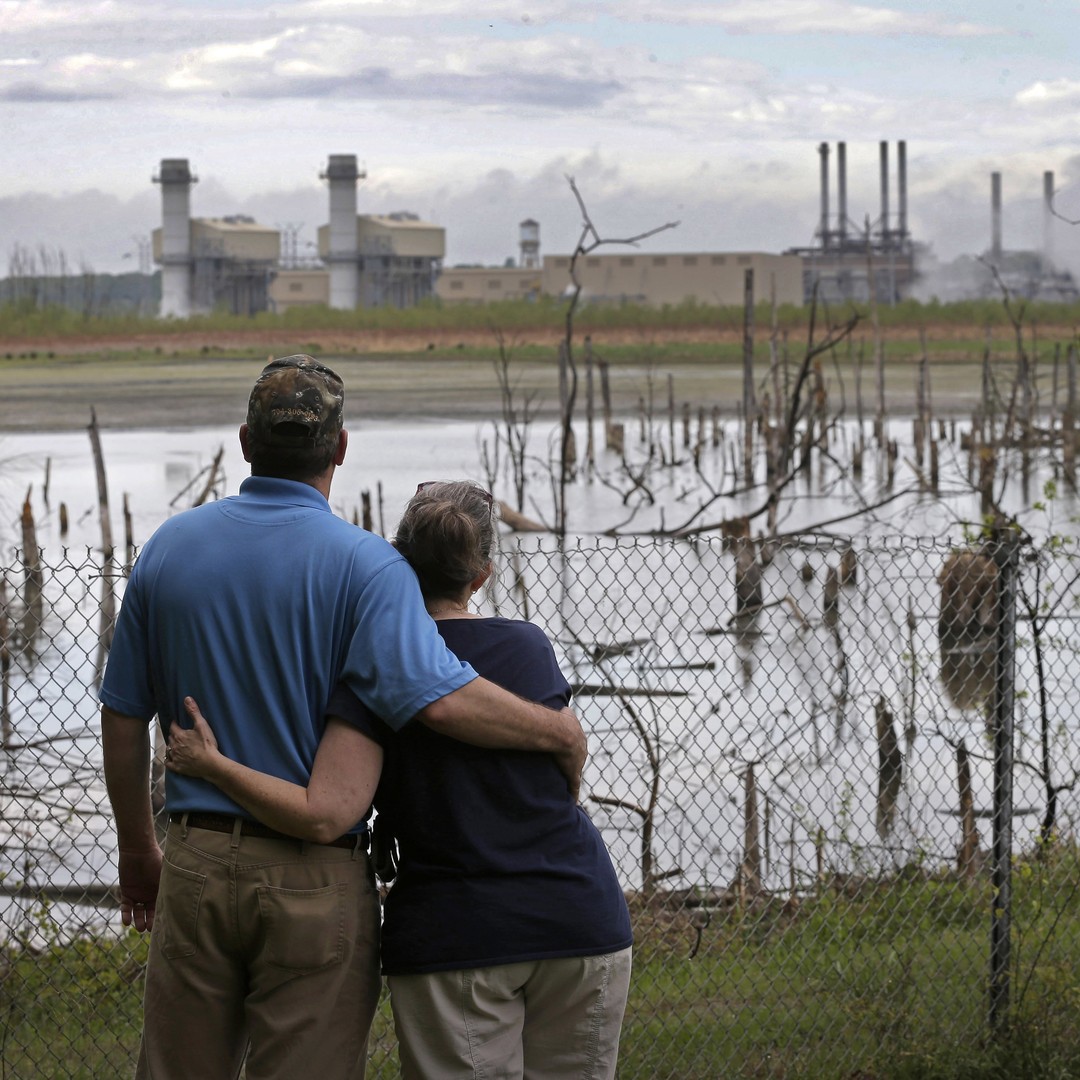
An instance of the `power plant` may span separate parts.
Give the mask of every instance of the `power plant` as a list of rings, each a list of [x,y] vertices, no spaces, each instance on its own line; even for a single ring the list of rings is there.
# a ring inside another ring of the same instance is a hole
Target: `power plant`
[[[1003,244],[1002,173],[996,170],[991,175],[991,243],[988,251],[978,260],[984,271],[978,284],[978,294],[983,297],[999,296],[1003,288],[1016,297],[1045,301],[1075,301],[1080,294],[1072,274],[1056,267],[1054,260],[1054,246],[1056,223],[1053,205],[1055,187],[1053,171],[1044,171],[1043,178],[1042,218],[1042,250],[1007,250]]]
[[[892,304],[908,297],[916,277],[916,248],[908,228],[906,141],[897,142],[897,211],[890,212],[889,143],[883,140],[879,145],[880,175],[880,210],[877,218],[866,217],[862,223],[851,220],[848,213],[846,143],[841,141],[836,146],[837,204],[834,214],[830,198],[829,143],[819,144],[820,166],[820,219],[815,233],[816,245],[790,249],[785,253],[801,257],[804,268],[804,292],[807,303],[814,295],[826,302],[867,301],[873,298],[879,303]]]
[[[319,176],[329,184],[329,223],[318,229],[319,268],[309,269],[282,264],[280,231],[260,224],[242,214],[217,218],[191,217],[191,186],[198,181],[186,159],[163,159],[153,180],[162,188],[162,226],[152,233],[154,259],[162,268],[161,316],[180,318],[221,309],[250,316],[264,310],[284,311],[289,307],[323,305],[339,309],[390,305],[404,308],[432,296],[445,252],[445,230],[404,212],[387,215],[358,215],[356,186],[365,174],[358,169],[356,155],[332,155]]]
[[[297,258],[295,229],[288,237],[289,256],[283,259],[281,233],[246,216],[191,217],[191,190],[197,179],[186,158],[164,158],[152,180],[162,187],[162,225],[152,233],[152,254],[162,270],[161,316],[178,318],[221,309],[237,314],[321,305],[340,310],[381,306],[407,307],[434,296],[446,303],[480,303],[499,299],[562,295],[569,284],[569,255],[540,255],[540,225],[530,217],[520,222],[518,265],[444,268],[446,230],[409,213],[359,214],[357,186],[366,176],[353,154],[332,154],[319,175],[328,188],[328,222],[318,228],[318,262],[302,266]],[[888,141],[878,143],[880,204],[876,215],[854,219],[849,210],[846,142],[835,143],[835,206],[833,201],[830,143],[820,142],[820,210],[811,246],[790,248],[780,255],[758,252],[595,252],[578,261],[576,275],[589,302],[742,304],[746,271],[753,270],[757,298],[792,304],[867,302],[893,304],[912,296],[933,262],[928,245],[916,242],[909,228],[906,141],[895,145],[895,210]],[[1007,250],[1003,244],[1002,174],[992,174],[990,246],[981,256],[965,256],[933,271],[933,285],[949,280],[956,295],[936,291],[941,300],[1000,296],[1002,287],[1018,298],[1069,301],[1079,297],[1073,275],[1054,266],[1054,173],[1043,174],[1043,231],[1041,251]]]

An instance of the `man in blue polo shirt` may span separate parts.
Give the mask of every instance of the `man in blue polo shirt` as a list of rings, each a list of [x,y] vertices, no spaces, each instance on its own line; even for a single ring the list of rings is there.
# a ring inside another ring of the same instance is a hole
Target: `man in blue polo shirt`
[[[149,723],[156,714],[164,729],[184,717],[183,698],[190,693],[212,717],[223,754],[253,768],[306,786],[324,727],[326,705],[340,680],[394,729],[416,717],[436,730],[478,745],[551,752],[575,787],[586,752],[577,718],[523,701],[478,677],[447,650],[425,610],[412,569],[386,542],[332,515],[327,501],[335,469],[344,459],[348,436],[342,425],[343,386],[335,372],[302,354],[271,362],[256,381],[239,439],[252,472],[235,496],[172,517],[146,543],[128,584],[100,697],[106,783],[117,823],[122,919],[140,930],[153,928],[144,999],[144,1031],[137,1076],[234,1078],[245,1056],[247,1078],[313,1076],[323,1080],[363,1076],[367,1036],[378,996],[378,898],[367,856],[367,823],[328,844],[303,843],[268,829],[207,782],[168,772],[165,791],[169,822],[164,858],[156,840],[149,794]]]

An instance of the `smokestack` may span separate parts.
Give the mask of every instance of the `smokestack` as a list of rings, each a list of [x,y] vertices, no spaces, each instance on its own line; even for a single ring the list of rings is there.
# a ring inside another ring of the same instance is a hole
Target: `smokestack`
[[[820,173],[821,197],[820,230],[822,249],[829,247],[829,180],[828,169],[829,147],[828,142],[822,142],[819,146],[819,152],[821,159]]]
[[[906,144],[905,140],[899,140],[897,146],[898,170],[898,230],[900,242],[906,241],[908,236],[907,213],[907,184],[906,161]]]
[[[1000,260],[1002,249],[1002,174],[996,171],[991,173],[992,201],[992,230],[991,257],[996,263]]]
[[[358,171],[356,154],[330,155],[327,167],[319,176],[329,182],[329,240],[326,258],[330,272],[330,307],[337,309],[355,309],[359,302],[359,264],[356,184],[362,174]]]
[[[1054,186],[1054,172],[1045,170],[1043,180],[1044,197],[1043,220],[1043,257],[1044,269],[1052,268],[1054,255],[1054,219],[1053,208]]]
[[[889,224],[889,187],[888,164],[889,157],[888,142],[883,140],[879,143],[880,159],[881,214],[881,236],[883,242],[887,241]]]
[[[838,195],[838,206],[837,231],[840,244],[843,245],[846,239],[847,209],[846,146],[846,142],[837,142]]]
[[[188,318],[191,313],[191,242],[190,219],[190,187],[198,179],[190,172],[188,159],[162,159],[158,174],[151,179],[162,186],[162,231],[161,235],[162,293],[160,312],[161,317]]]

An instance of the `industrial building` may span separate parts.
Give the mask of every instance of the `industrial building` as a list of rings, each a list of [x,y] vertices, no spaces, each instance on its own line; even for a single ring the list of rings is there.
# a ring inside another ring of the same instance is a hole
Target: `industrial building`
[[[803,301],[809,303],[815,294],[823,302],[868,301],[873,297],[879,303],[892,304],[908,297],[916,277],[916,247],[908,228],[906,145],[904,141],[897,142],[897,207],[894,214],[890,207],[889,142],[879,143],[880,175],[880,210],[877,219],[866,218],[861,224],[851,220],[848,213],[846,143],[838,142],[836,151],[837,199],[834,213],[830,196],[830,146],[824,142],[819,145],[820,165],[820,214],[813,247],[789,249],[786,254],[800,257],[803,265]]]
[[[154,181],[162,186],[162,227],[153,231],[152,244],[154,259],[162,268],[161,316],[180,318],[221,309],[249,316],[263,310],[284,311],[291,307],[323,305],[341,309],[371,306],[411,306],[432,295],[445,252],[445,230],[405,212],[382,216],[357,214],[356,184],[362,177],[355,155],[332,155],[320,176],[329,186],[329,222],[317,230],[321,267],[282,267],[280,232],[240,215],[218,218],[191,218],[190,189],[197,181],[186,159],[163,159]]]
[[[564,296],[572,287],[569,254],[540,256],[540,224],[530,218],[520,222],[517,266],[445,268],[446,230],[409,213],[357,214],[357,183],[365,177],[354,154],[331,155],[320,176],[328,185],[328,221],[318,229],[317,261],[302,266],[295,256],[295,235],[289,234],[291,255],[283,260],[280,232],[241,215],[191,218],[191,188],[197,181],[186,159],[163,159],[154,180],[162,189],[162,226],[152,234],[153,257],[162,269],[161,315],[180,318],[221,308],[239,315],[317,305],[338,309],[382,306],[407,307],[434,297],[447,304]],[[580,256],[575,266],[584,301],[595,303],[740,305],[745,298],[746,272],[752,269],[755,299],[786,304],[863,302],[895,303],[912,296],[916,287],[943,300],[1000,295],[1002,285],[1019,298],[1071,301],[1080,295],[1073,277],[1054,263],[1053,172],[1043,174],[1043,241],[1041,251],[1009,251],[1002,243],[1002,177],[997,171],[991,176],[991,244],[983,255],[963,257],[946,267],[935,267],[928,246],[915,242],[908,225],[906,142],[896,142],[896,203],[893,209],[889,142],[879,142],[880,210],[856,223],[848,213],[847,143],[835,144],[835,207],[832,199],[831,146],[820,143],[820,212],[811,247],[794,247],[779,255],[760,252],[644,252],[636,248],[614,247]]]
[[[803,303],[803,265],[799,257],[761,253],[725,253],[697,252],[675,253],[644,252],[625,248],[581,255],[576,264],[576,277],[582,288],[582,298],[590,303],[634,303],[649,306],[695,302],[713,305],[738,305],[744,303],[746,270],[753,270],[755,295],[759,301],[774,298],[782,305]],[[520,224],[520,256],[518,267],[456,267],[443,269],[436,284],[436,294],[443,303],[480,303],[504,299],[564,296],[574,285],[570,277],[571,255],[539,255],[539,224],[530,218]]]
[[[727,306],[743,304],[746,270],[753,270],[755,295],[758,301],[774,298],[781,304],[803,304],[802,261],[797,257],[759,253],[634,253],[589,254],[578,259],[575,276],[582,287],[582,298],[589,303],[633,303],[648,306],[675,305],[688,302]],[[451,268],[443,271],[437,283],[437,295],[445,303],[480,302],[517,297],[564,296],[572,287],[569,255],[544,256],[540,271],[520,268]]]
[[[1072,273],[1057,268],[1054,262],[1054,244],[1057,221],[1053,211],[1054,172],[1045,170],[1043,177],[1042,221],[1043,233],[1041,250],[1007,250],[1003,243],[1002,174],[996,171],[991,174],[991,242],[989,248],[977,262],[975,289],[982,298],[999,297],[1003,287],[1014,297],[1044,301],[1074,301],[1080,296]]]

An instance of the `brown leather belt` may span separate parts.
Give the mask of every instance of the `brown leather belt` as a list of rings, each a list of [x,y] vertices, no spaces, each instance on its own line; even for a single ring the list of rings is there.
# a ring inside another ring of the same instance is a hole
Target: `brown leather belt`
[[[237,818],[229,815],[204,812],[177,813],[169,814],[170,822],[180,824],[186,823],[186,827],[231,834],[234,830]],[[240,835],[245,836],[302,842],[298,838],[289,836],[259,822],[248,819],[239,819],[241,823],[240,828]],[[351,849],[357,848],[367,852],[369,840],[367,832],[357,834],[346,834],[320,846]]]

